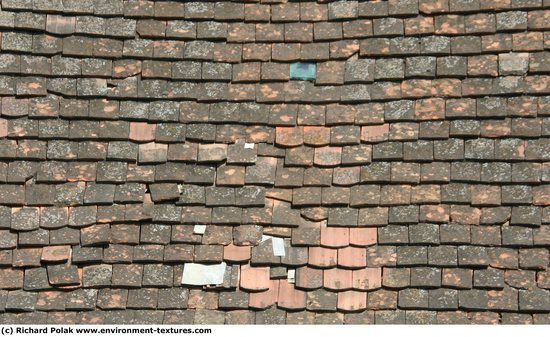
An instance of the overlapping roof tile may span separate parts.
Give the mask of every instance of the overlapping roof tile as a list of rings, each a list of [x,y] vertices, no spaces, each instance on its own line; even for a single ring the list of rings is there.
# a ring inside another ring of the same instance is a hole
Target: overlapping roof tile
[[[200,1],[74,0],[40,1],[0,0],[0,322],[16,324],[43,323],[124,324],[255,324],[550,323],[549,229],[550,219],[550,4],[546,1],[421,0],[417,1]]]

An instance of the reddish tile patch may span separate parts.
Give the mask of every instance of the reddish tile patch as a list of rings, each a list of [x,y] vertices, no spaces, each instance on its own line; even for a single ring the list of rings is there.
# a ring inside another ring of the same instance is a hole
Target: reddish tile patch
[[[237,246],[232,244],[228,244],[230,245],[224,246],[224,260],[234,262],[244,262],[249,260],[251,256],[251,247],[249,246]]]
[[[337,253],[338,253],[337,249],[326,248],[316,247],[309,247],[309,264],[313,266],[324,268],[335,266],[337,263]]]
[[[379,125],[363,126],[361,129],[361,140],[365,142],[380,142],[388,140],[389,132],[390,128],[390,124],[383,124]]]
[[[366,249],[357,247],[347,247],[338,249],[338,265],[341,266],[351,268],[358,268],[366,266]]]
[[[328,269],[324,270],[323,275],[323,284],[325,288],[333,290],[344,290],[351,289],[353,285],[352,282],[352,271],[343,269],[331,268],[333,269]]]
[[[360,311],[366,309],[367,305],[367,292],[360,292],[351,290],[349,291],[338,292],[337,309],[347,312],[351,312]]]
[[[365,1],[156,1],[0,0],[0,323],[283,324],[433,323],[544,323],[549,321],[550,169],[550,91],[548,1],[475,0]],[[225,264],[223,279],[207,286],[182,285],[183,263]],[[290,80],[290,65],[298,61],[316,64],[315,81]],[[282,246],[274,246],[263,235],[281,238]],[[207,225],[204,233],[196,225]]]
[[[42,253],[41,260],[48,262],[62,262],[66,261],[70,258],[71,254],[71,246],[65,245],[63,246],[51,246],[43,248]]]
[[[306,305],[306,293],[303,291],[295,289],[294,285],[289,283],[285,280],[281,280],[279,283],[278,302],[278,306],[284,309],[293,310],[297,310],[304,309]]]
[[[321,229],[321,245],[326,247],[335,248],[346,247],[350,242],[350,229],[346,228],[325,227]]]
[[[130,122],[130,133],[129,138],[130,140],[147,142],[148,141],[155,141],[156,124],[151,124],[143,122]]]
[[[270,283],[270,267],[259,267],[241,266],[240,283],[240,287],[247,290],[252,291],[264,291],[269,289]]]
[[[368,246],[373,245],[377,243],[377,228],[349,228],[349,236],[350,240],[349,241],[350,245],[357,246]]]
[[[261,292],[256,292],[250,293],[249,302],[249,306],[252,308],[261,309],[265,309],[270,307],[277,303],[278,299],[279,289],[279,282],[287,282],[284,280],[281,281],[277,280],[270,280],[269,289],[265,291]]]

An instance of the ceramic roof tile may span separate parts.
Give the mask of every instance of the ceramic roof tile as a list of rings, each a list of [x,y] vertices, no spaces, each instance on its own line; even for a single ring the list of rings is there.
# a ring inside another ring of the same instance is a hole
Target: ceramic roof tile
[[[330,268],[332,269],[327,269],[323,271],[323,287],[332,290],[342,291],[340,290],[347,290],[352,288],[352,271],[350,270],[339,269],[335,268]]]
[[[338,265],[341,266],[351,268],[358,268],[366,266],[366,249],[362,248],[352,247],[347,247],[343,248],[338,248]]]
[[[0,90],[2,108],[0,126],[0,275],[1,322],[141,323],[325,323],[544,323],[549,309],[545,300],[549,237],[548,186],[548,89],[545,12],[541,4],[464,1],[422,1],[263,3],[146,1],[4,1],[0,13],[3,53],[0,57]],[[184,263],[222,263],[227,264],[222,282],[207,289],[181,285]],[[262,270],[262,281],[247,274],[247,269]],[[316,72],[296,74],[297,64]]]
[[[224,246],[224,260],[234,262],[243,262],[248,261],[251,257],[251,248],[247,246],[237,246],[230,244],[231,245]]]
[[[341,310],[350,312],[359,311],[366,308],[367,298],[367,293],[362,292],[350,291],[346,291],[338,293],[338,297],[337,306]]]
[[[294,310],[303,309],[306,307],[306,292],[296,289],[295,289],[293,285],[284,280],[279,282],[279,288],[277,305],[281,308]]]
[[[258,291],[267,290],[269,287],[269,268],[243,266],[241,269],[240,279],[241,278],[240,284],[241,288],[252,291]]]
[[[327,268],[331,267],[336,266],[337,262],[337,250],[335,249],[316,247],[309,247],[309,264],[316,267]]]
[[[249,306],[252,308],[261,309],[265,309],[277,303],[278,298],[279,286],[279,280],[271,280],[270,283],[269,289],[265,291],[257,293],[250,293],[249,302]]]

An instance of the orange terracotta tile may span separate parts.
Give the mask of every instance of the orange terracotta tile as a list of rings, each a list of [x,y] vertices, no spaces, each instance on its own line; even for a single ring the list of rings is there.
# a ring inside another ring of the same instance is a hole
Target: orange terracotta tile
[[[285,280],[281,280],[279,284],[278,305],[281,309],[295,310],[304,309],[306,305],[306,293],[303,291],[295,289],[294,285],[289,283]]]
[[[265,309],[277,303],[279,290],[279,280],[270,280],[269,289],[263,292],[249,293],[249,307],[257,309]],[[282,282],[286,282],[284,279]]]
[[[136,141],[151,141],[155,140],[155,136],[156,126],[155,124],[150,124],[142,122],[130,122],[130,132],[129,139]]]
[[[357,247],[347,247],[338,249],[338,265],[351,268],[355,268],[366,267],[366,249]]]
[[[317,247],[309,247],[309,265],[325,268],[336,266],[337,262],[337,251],[336,249]]]
[[[224,260],[226,261],[237,262],[241,262],[250,260],[251,256],[251,247],[249,246],[237,246],[232,244],[228,244],[230,245],[224,246]]]
[[[343,311],[351,312],[366,309],[367,301],[367,292],[360,292],[351,290],[351,291],[338,292],[337,308]]]
[[[324,287],[333,290],[342,290],[351,289],[353,285],[352,282],[352,271],[343,269],[332,268],[330,269],[324,270],[323,277],[323,283]]]
[[[382,279],[382,268],[363,268],[365,269],[354,270],[352,275],[353,281],[353,288],[360,290],[367,290],[376,289],[381,287]]]
[[[248,265],[241,266],[241,270],[240,287],[247,290],[252,291],[264,291],[269,289],[270,283],[270,267],[252,267]]]
[[[349,238],[350,245],[355,246],[368,246],[373,245],[377,243],[377,228],[349,228],[349,234],[350,240]]]
[[[350,232],[348,228],[325,227],[321,229],[321,244],[322,246],[335,248],[346,247],[349,245],[350,237]]]
[[[389,135],[389,124],[383,124],[380,125],[365,126],[361,128],[361,140],[367,142],[378,142],[387,140]]]
[[[51,262],[61,262],[66,261],[70,258],[71,252],[71,246],[67,245],[61,246],[54,246],[44,247],[42,251],[41,260]]]

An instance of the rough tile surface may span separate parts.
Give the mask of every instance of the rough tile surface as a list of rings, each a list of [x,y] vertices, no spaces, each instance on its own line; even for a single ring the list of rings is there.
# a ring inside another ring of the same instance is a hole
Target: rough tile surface
[[[1,0],[0,9],[0,323],[170,324],[382,324],[549,323],[550,309],[550,2],[543,0],[296,1],[280,0],[222,1],[51,0]]]

